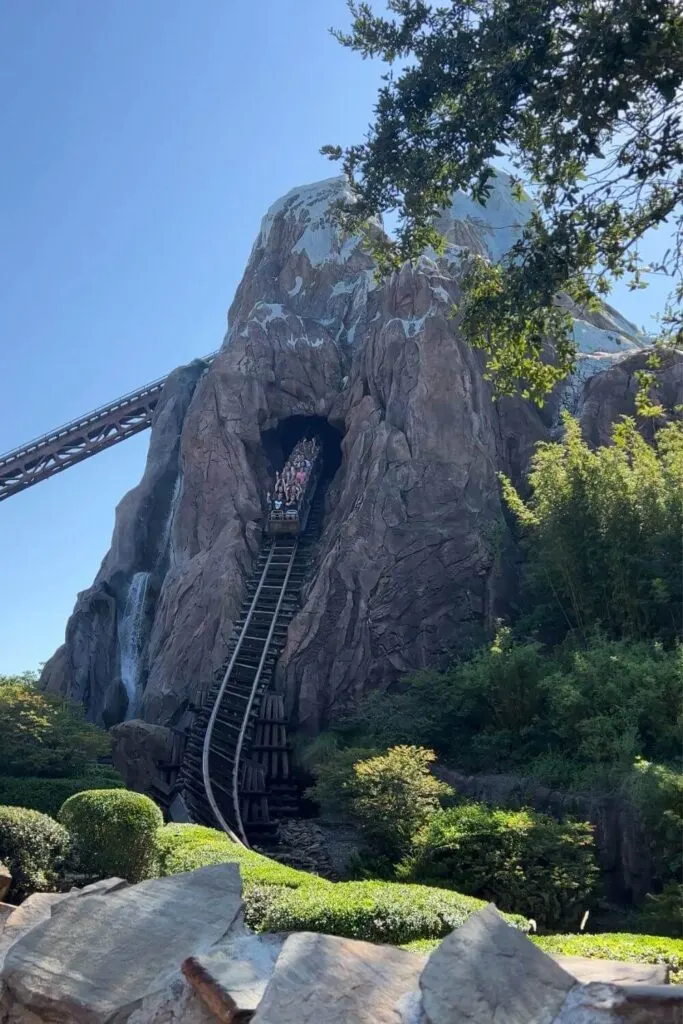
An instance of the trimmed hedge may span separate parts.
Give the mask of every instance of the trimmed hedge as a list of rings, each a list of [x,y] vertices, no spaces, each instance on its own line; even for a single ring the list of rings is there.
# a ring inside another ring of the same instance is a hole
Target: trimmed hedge
[[[311,874],[282,865],[264,856],[236,845],[220,832],[197,825],[175,824],[163,826],[158,832],[159,872],[164,875],[186,871],[209,864],[233,861],[239,863],[244,883],[245,918],[248,925],[258,931],[310,930],[347,937],[390,943],[406,942],[423,937],[441,938],[463,922],[470,914],[483,906],[482,901],[450,891],[422,886],[379,882],[356,882],[334,883]],[[506,915],[511,922],[526,931],[527,922],[519,916]]]
[[[55,778],[0,776],[0,804],[32,809],[55,817],[64,803],[69,797],[86,790],[124,788],[124,781],[113,768],[96,768],[80,777]]]
[[[161,811],[149,797],[125,790],[100,789],[82,792],[69,798],[60,810],[59,819],[71,834],[81,866],[86,871],[103,877],[118,876],[134,883],[154,875],[157,853],[156,836],[164,821]]]
[[[158,865],[159,874],[163,876],[188,871],[211,864],[230,862],[239,862],[242,878],[245,886],[256,884],[296,888],[303,885],[330,885],[327,881],[315,875],[294,869],[232,842],[224,833],[204,826],[189,824],[168,824],[158,830],[157,837]]]
[[[249,887],[245,893],[245,920],[248,925],[258,931],[312,931],[375,942],[399,944],[420,938],[442,938],[463,923],[474,912],[485,906],[484,902],[455,892],[421,886],[379,882],[343,882],[317,886],[302,886],[297,889],[266,885]],[[506,915],[508,920],[525,931],[528,923],[518,915]]]
[[[33,893],[54,890],[59,876],[59,871],[68,853],[70,840],[68,832],[59,823],[48,816],[27,808],[0,806],[0,859],[9,869],[12,875],[12,884],[7,895],[8,902],[18,903]]]
[[[609,933],[605,934],[575,934],[544,936],[528,936],[532,941],[547,953],[554,955],[579,956],[617,961],[659,964],[667,964],[670,970],[670,981],[675,984],[683,984],[683,940],[646,935],[626,933]],[[428,953],[439,945],[440,940],[428,939],[418,939],[404,944],[404,948],[415,952]]]

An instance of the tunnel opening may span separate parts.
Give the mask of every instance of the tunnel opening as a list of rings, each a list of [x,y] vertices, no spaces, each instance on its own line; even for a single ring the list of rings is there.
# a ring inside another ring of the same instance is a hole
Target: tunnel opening
[[[293,416],[281,421],[276,428],[262,432],[261,439],[263,450],[267,459],[270,479],[274,477],[276,471],[281,471],[290,453],[298,441],[303,438],[318,436],[322,442],[323,452],[323,480],[330,481],[341,466],[342,458],[341,444],[343,436],[342,432],[330,424],[325,418],[317,416]]]

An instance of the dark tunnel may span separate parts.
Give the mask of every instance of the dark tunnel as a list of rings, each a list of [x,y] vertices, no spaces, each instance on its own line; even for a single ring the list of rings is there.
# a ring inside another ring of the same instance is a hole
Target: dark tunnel
[[[315,416],[293,416],[284,420],[274,429],[262,432],[261,438],[263,450],[270,466],[270,476],[282,469],[289,454],[297,441],[303,437],[320,437],[323,447],[323,476],[328,480],[332,479],[341,465],[342,458],[341,443],[343,435],[324,418]]]

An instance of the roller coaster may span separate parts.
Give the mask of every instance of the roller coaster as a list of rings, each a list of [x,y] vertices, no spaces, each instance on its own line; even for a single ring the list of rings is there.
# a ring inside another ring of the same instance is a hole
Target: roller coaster
[[[321,449],[313,461],[299,506],[281,511],[271,507],[265,515],[263,544],[246,591],[240,615],[234,625],[225,661],[209,687],[195,689],[191,726],[182,734],[169,763],[157,765],[167,776],[167,784],[155,792],[168,807],[174,795],[180,795],[193,820],[222,829],[234,841],[248,846],[251,840],[267,841],[276,837],[278,820],[298,812],[298,793],[293,777],[284,698],[273,689],[275,664],[286,640],[289,623],[298,609],[301,590],[309,570],[311,553],[321,531],[326,480]],[[168,375],[64,425],[0,457],[0,502],[150,427]],[[215,359],[215,352],[202,360],[208,365]]]

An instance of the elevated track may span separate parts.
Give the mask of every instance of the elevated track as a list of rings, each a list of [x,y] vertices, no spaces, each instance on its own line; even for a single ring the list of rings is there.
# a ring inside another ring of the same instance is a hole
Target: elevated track
[[[118,399],[0,456],[0,501],[60,472],[150,427],[158,401],[169,375],[166,375]],[[212,362],[217,353],[213,353],[202,360],[208,364]]]
[[[272,690],[272,678],[276,662],[286,638],[287,628],[298,607],[300,591],[310,563],[310,554],[321,529],[325,487],[324,480],[316,489],[306,527],[300,536],[278,536],[265,539],[229,645],[228,658],[198,708],[184,753],[178,784],[193,820],[225,831],[231,838],[248,846],[251,839],[270,840],[277,831],[277,819],[297,812],[298,795],[291,776],[291,753],[287,740],[283,698]]]

